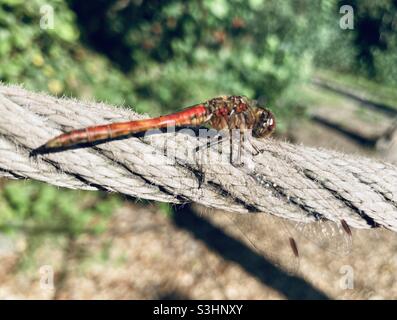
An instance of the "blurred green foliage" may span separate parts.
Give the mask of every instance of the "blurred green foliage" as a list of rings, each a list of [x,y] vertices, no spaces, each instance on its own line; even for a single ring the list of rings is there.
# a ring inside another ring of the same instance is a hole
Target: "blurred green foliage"
[[[88,98],[133,106],[138,111],[155,115],[180,108],[222,94],[241,94],[258,99],[274,109],[283,130],[283,119],[293,118],[301,111],[297,85],[310,78],[314,66],[350,73],[359,72],[382,82],[396,84],[397,72],[396,1],[286,0],[282,1],[240,0],[203,0],[193,1],[171,0],[102,0],[90,1],[68,0],[0,0],[0,81],[21,84],[30,89],[46,91],[52,94]],[[33,182],[12,182],[5,185],[0,194],[0,225],[3,230],[10,229],[12,225],[30,225],[55,227],[64,225],[77,234],[94,226],[94,230],[102,230],[118,198],[102,194],[68,191]],[[343,30],[339,28],[339,6],[350,3],[355,9],[355,30]],[[46,17],[42,9],[49,5],[53,9],[54,29],[40,28],[40,21]],[[96,216],[102,223],[92,225]]]
[[[46,239],[51,239],[51,245],[66,246],[72,239],[76,239],[81,235],[95,236],[106,230],[112,213],[121,205],[122,201],[119,196],[107,194],[102,192],[98,193],[83,191],[75,191],[63,189],[58,189],[53,186],[32,181],[15,181],[6,183],[0,191],[0,232],[12,236],[22,233],[27,237],[25,254],[20,258],[18,267],[25,269],[36,265],[34,255],[36,251]]]
[[[312,32],[314,27],[321,29],[330,6],[334,1],[315,2],[306,0],[296,1],[263,1],[257,0],[243,1],[239,0],[165,1],[99,1],[94,2],[70,1],[72,7],[75,11],[82,39],[92,48],[108,56],[129,78],[140,108],[149,110],[154,114],[172,110],[222,94],[242,94],[264,100],[272,106],[280,96],[309,75],[314,49],[325,45],[320,32]]]
[[[19,228],[31,232],[41,230],[45,233],[52,233],[65,234],[69,236],[73,236],[82,232],[95,234],[101,232],[105,229],[107,219],[120,202],[118,198],[102,193],[98,195],[91,192],[69,191],[71,190],[58,189],[45,184],[34,182],[8,182],[1,191],[1,199],[5,200],[0,203],[0,227],[2,232],[12,232]]]
[[[132,102],[127,79],[119,70],[111,67],[111,63],[105,58],[92,53],[79,43],[80,36],[73,11],[69,9],[65,1],[57,0],[52,1],[36,0],[29,1],[9,0],[1,0],[0,5],[0,80],[6,83],[21,84],[30,89],[46,91],[52,94],[85,97],[93,97],[115,103]],[[8,182],[0,191],[0,232],[22,231],[30,236],[29,244],[33,248],[35,243],[40,243],[43,237],[52,236],[59,238],[63,236],[75,236],[82,233],[97,233],[105,230],[108,218],[120,201],[118,197],[104,194],[64,190],[37,182]],[[44,30],[40,28],[41,8],[50,3],[54,10],[54,29]],[[114,85],[116,89],[109,90]]]
[[[327,46],[320,50],[316,58],[316,63],[321,66],[343,74],[360,75],[378,82],[386,86],[395,87],[397,84],[397,1],[383,0],[378,1],[364,0],[339,0],[336,6],[348,5],[352,6],[354,13],[354,30],[342,30],[338,28],[332,28],[335,24],[334,16],[330,14],[329,21],[329,25],[326,36],[328,40]],[[340,18],[342,15],[337,12]]]
[[[0,55],[2,63],[0,65],[0,79],[4,82],[22,84],[27,88],[47,91],[53,94],[83,97],[91,97],[116,103],[134,103],[135,101],[126,78],[120,71],[111,67],[111,63],[101,56],[91,53],[79,43],[80,34],[73,11],[69,9],[66,2],[62,0],[54,0],[50,1],[42,0],[21,1],[17,0],[1,0],[0,5]],[[44,29],[40,28],[40,20],[45,18],[42,9],[49,4],[52,6],[54,14],[54,28]]]

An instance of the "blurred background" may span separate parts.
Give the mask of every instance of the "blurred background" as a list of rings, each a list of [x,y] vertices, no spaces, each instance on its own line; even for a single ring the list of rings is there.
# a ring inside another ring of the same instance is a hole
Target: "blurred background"
[[[397,111],[397,1],[350,1],[324,0],[320,1],[208,0],[187,1],[177,0],[101,0],[93,1],[63,0],[0,0],[0,80],[6,84],[21,84],[27,89],[46,92],[53,95],[90,99],[130,107],[139,112],[154,116],[174,111],[222,94],[235,94],[257,99],[274,110],[279,124],[276,138],[368,156],[397,163],[396,115]],[[259,252],[246,241],[220,212],[209,212],[195,205],[178,207],[99,192],[71,191],[32,181],[11,181],[0,178],[0,298],[72,299],[76,298],[141,299],[177,299],[350,298],[397,298],[396,269],[397,237],[390,231],[354,231],[353,253],[346,257],[337,256],[303,238],[299,246],[304,248],[298,272],[288,273],[290,258],[283,258],[281,264],[272,263],[272,252],[288,257],[288,242],[277,221],[269,220],[264,227],[242,232],[259,234],[268,245],[269,252]],[[350,269],[354,275],[354,288],[346,287],[344,277]]]

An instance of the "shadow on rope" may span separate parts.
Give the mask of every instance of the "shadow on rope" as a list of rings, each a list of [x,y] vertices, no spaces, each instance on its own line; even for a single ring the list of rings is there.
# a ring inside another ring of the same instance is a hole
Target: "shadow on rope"
[[[330,299],[327,295],[301,278],[287,273],[274,265],[264,257],[243,243],[228,235],[222,230],[194,212],[188,204],[183,206],[177,206],[173,215],[174,222],[177,227],[188,230],[195,238],[205,243],[207,247],[218,254],[225,259],[238,264],[246,271],[258,279],[265,285],[270,287],[276,290],[288,299]]]

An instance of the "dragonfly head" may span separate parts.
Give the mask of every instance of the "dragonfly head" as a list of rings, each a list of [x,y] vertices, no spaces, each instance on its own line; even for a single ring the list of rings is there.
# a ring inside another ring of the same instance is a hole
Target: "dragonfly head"
[[[274,131],[276,127],[276,123],[275,118],[273,114],[270,110],[257,106],[255,111],[256,113],[256,120],[254,125],[252,131],[253,136],[257,138],[264,138],[270,136]]]

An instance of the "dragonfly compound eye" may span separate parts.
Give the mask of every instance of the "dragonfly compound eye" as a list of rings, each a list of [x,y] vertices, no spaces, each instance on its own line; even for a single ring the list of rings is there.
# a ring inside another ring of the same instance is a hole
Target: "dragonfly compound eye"
[[[275,129],[276,123],[275,124],[275,119],[272,113],[270,111],[269,114],[269,118],[268,118],[266,123],[263,125],[266,126],[272,133]]]
[[[257,114],[257,119],[256,123],[253,128],[253,135],[258,138],[264,138],[271,135],[274,131],[276,127],[276,123],[274,115],[268,110],[266,109],[259,109],[259,114]]]

